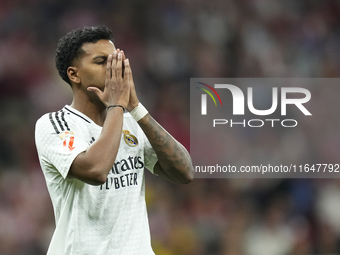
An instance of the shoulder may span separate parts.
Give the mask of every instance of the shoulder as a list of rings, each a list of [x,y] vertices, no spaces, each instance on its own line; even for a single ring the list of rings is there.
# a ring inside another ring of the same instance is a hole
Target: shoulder
[[[43,132],[41,131],[46,131],[49,133],[56,133],[58,134],[65,131],[69,130],[69,126],[72,121],[69,116],[66,115],[64,109],[61,109],[60,111],[47,113],[45,114],[37,120],[35,128],[36,132],[38,131]]]
[[[53,129],[53,127],[52,123],[53,119],[52,114],[54,114],[52,111],[51,113],[47,113],[42,116],[38,119],[36,123],[35,128],[36,133],[38,132],[36,131],[41,131],[46,130]]]
[[[45,114],[38,119],[35,126],[35,141],[38,152],[38,155],[41,149],[45,148],[49,145],[47,144],[52,144],[52,141],[54,137],[58,137],[60,132],[57,133],[56,130],[55,124],[53,124],[54,119],[53,118],[53,114],[54,116],[55,112],[51,112]]]

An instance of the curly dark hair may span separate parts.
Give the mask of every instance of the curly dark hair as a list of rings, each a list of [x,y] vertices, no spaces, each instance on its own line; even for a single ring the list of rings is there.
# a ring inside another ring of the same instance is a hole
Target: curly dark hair
[[[55,60],[57,69],[61,78],[71,86],[71,83],[67,74],[67,70],[74,60],[80,57],[85,53],[82,48],[83,44],[88,43],[95,43],[99,40],[104,39],[113,41],[112,35],[112,31],[104,26],[99,27],[86,27],[77,29],[72,31],[68,33],[59,40],[56,51],[56,58]]]

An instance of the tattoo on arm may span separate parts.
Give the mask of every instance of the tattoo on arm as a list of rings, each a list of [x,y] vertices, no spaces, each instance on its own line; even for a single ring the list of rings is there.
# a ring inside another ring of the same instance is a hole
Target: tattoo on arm
[[[138,122],[140,126],[146,135],[150,142],[158,157],[160,167],[164,170],[171,180],[179,183],[192,178],[192,166],[190,157],[188,153],[184,147],[179,143],[167,132],[148,114]]]

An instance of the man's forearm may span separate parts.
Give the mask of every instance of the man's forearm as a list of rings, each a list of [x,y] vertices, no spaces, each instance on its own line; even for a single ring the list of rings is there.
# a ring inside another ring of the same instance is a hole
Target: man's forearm
[[[103,127],[102,131],[97,140],[85,151],[78,155],[71,166],[69,173],[69,176],[74,177],[92,185],[99,185],[105,182],[108,174],[114,163],[119,147],[122,131],[121,133],[123,122],[123,114],[122,109],[119,108],[109,109]]]
[[[164,171],[166,176],[168,176],[171,181],[178,183],[186,183],[190,182],[193,178],[194,173],[193,168],[191,161],[190,156],[186,149],[178,142],[165,130],[148,114],[144,117],[138,121],[138,123],[144,132],[156,153],[158,158],[160,169]]]

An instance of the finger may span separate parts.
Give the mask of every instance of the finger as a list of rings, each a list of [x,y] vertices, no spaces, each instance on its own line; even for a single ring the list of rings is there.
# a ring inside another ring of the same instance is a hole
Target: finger
[[[125,59],[126,59],[125,54],[123,50],[117,49],[117,54],[120,53],[122,53],[122,58],[123,64]],[[124,64],[123,67],[124,69]]]
[[[126,58],[124,53],[122,49],[120,52],[122,53],[122,61],[123,65],[122,66],[122,71],[123,77],[124,79],[125,67],[124,62]]]
[[[111,67],[111,79],[112,77],[113,81],[116,81],[116,72],[115,68],[116,70],[117,60],[117,51],[116,49],[113,53]]]
[[[124,80],[125,78],[128,82],[131,81],[132,75],[131,67],[130,66],[129,59],[125,59],[124,62],[124,68],[125,66],[124,75]]]
[[[126,58],[125,55],[124,51],[123,50],[119,51],[122,53],[122,61],[124,62]]]
[[[116,69],[116,75],[117,79],[121,80],[122,78],[122,54],[120,51],[118,54]]]
[[[101,96],[103,93],[101,90],[96,87],[88,87],[87,90],[94,93],[100,98],[101,98]]]
[[[112,56],[111,54],[110,54],[107,59],[106,72],[105,85],[111,78],[112,72],[111,72]]]

